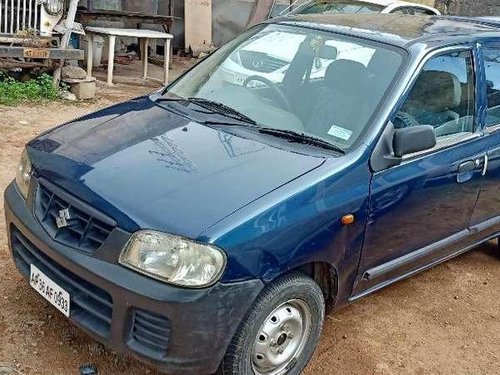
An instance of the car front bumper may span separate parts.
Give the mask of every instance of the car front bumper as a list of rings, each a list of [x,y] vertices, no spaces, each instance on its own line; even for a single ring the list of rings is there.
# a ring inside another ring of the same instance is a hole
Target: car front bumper
[[[100,342],[123,354],[129,354],[168,373],[197,374],[206,374],[215,372],[242,319],[263,287],[261,280],[255,280],[226,284],[219,283],[210,288],[195,290],[175,287],[151,279],[120,266],[112,256],[96,258],[54,241],[42,227],[13,183],[5,191],[5,210],[9,244],[16,266],[28,280],[30,273],[30,264],[34,265],[70,294],[71,302],[70,320]],[[129,234],[123,232],[111,237],[108,248],[116,247],[114,253],[118,252]]]

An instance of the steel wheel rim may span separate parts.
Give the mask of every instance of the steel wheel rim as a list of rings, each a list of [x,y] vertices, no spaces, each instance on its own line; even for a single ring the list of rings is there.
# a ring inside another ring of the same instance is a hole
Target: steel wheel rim
[[[280,375],[284,374],[293,366],[304,349],[311,331],[312,321],[312,316],[310,308],[304,301],[297,299],[292,299],[282,304],[271,312],[266,318],[260,328],[254,340],[252,354],[252,366],[255,374],[262,375]]]

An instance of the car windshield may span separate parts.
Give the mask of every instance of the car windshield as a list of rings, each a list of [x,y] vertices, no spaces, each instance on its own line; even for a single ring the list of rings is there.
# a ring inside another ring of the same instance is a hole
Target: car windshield
[[[172,99],[190,99],[195,105],[208,107],[205,112],[208,117],[216,106],[224,115],[231,114],[231,119],[249,120],[260,127],[289,131],[320,139],[343,149],[349,148],[363,133],[402,64],[403,55],[399,50],[361,39],[300,27],[276,24],[258,25],[219,49],[167,88],[165,97]]]
[[[304,14],[327,13],[340,14],[338,13],[346,14],[355,13],[359,14],[380,13],[385,8],[382,6],[359,1],[333,0],[313,0],[297,8],[293,13],[296,14]]]

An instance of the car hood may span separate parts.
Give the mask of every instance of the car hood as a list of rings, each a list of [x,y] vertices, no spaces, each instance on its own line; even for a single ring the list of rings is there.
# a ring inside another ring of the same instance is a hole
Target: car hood
[[[37,175],[52,182],[116,220],[121,228],[132,231],[142,228],[155,229],[195,238],[207,228],[244,206],[275,189],[319,166],[324,162],[323,158],[301,154],[235,135],[194,122],[169,111],[145,97],[136,99],[98,112],[57,128],[37,138],[27,146]]]

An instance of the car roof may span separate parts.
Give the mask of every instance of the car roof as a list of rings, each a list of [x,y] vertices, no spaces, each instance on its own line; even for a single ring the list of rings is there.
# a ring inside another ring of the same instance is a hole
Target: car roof
[[[500,25],[480,19],[474,18],[443,16],[423,16],[396,14],[301,14],[280,18],[271,21],[275,23],[287,24],[330,31],[364,38],[395,45],[406,49],[415,44],[440,45],[447,45],[466,40],[472,40],[472,36],[494,36],[495,32],[500,36]]]

